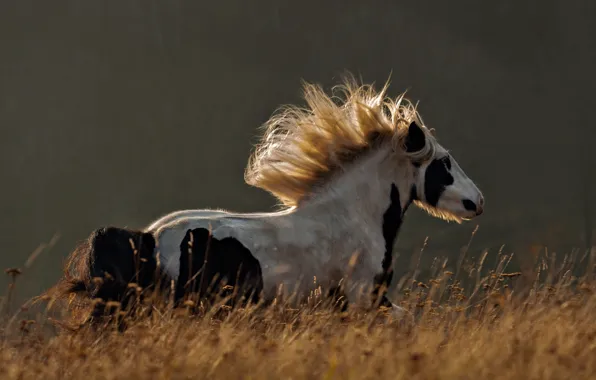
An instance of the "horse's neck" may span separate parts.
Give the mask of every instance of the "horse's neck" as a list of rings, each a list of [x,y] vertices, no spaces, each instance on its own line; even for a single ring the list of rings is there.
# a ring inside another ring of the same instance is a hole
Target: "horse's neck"
[[[319,189],[312,197],[305,201],[296,209],[295,213],[326,223],[328,229],[334,230],[333,235],[337,236],[343,233],[347,234],[372,235],[376,238],[382,229],[383,217],[391,203],[391,194],[392,184],[397,187],[400,197],[400,209],[404,211],[410,201],[411,188],[413,184],[412,173],[408,166],[402,163],[391,154],[391,148],[387,146],[369,154],[363,157],[332,178],[329,183]]]

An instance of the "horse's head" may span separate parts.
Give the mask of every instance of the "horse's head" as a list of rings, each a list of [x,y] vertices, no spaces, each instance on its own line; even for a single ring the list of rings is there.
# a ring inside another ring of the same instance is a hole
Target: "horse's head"
[[[484,205],[484,197],[480,190],[461,168],[450,153],[438,143],[434,137],[415,122],[409,125],[405,141],[405,148],[414,168],[415,193],[414,198],[414,203],[434,216],[449,220],[459,221],[473,218],[483,213]],[[430,152],[422,158],[418,157],[415,153],[423,151]]]

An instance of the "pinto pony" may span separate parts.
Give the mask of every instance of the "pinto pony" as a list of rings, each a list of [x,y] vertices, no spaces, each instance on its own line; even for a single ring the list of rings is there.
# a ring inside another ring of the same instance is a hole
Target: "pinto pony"
[[[302,301],[318,285],[340,290],[347,304],[382,304],[402,314],[403,310],[388,300],[385,290],[391,281],[393,245],[407,210],[412,203],[438,218],[458,222],[476,217],[483,212],[484,200],[482,193],[446,149],[442,147],[424,124],[415,106],[402,94],[393,99],[386,96],[388,83],[378,92],[368,85],[358,85],[351,76],[339,88],[341,97],[328,96],[318,85],[304,84],[304,95],[308,107],[286,106],[264,124],[264,136],[251,157],[245,172],[245,179],[248,184],[268,191],[280,201],[282,209],[275,212],[242,214],[219,210],[184,210],[165,215],[140,231],[112,227],[95,231],[88,240],[71,255],[69,268],[64,276],[62,292],[85,291],[92,297],[117,298],[135,275],[140,278],[139,287],[154,286],[146,277],[157,270],[166,278],[176,283],[175,298],[179,300],[189,291],[207,295],[207,284],[223,279],[237,287],[242,285],[251,296],[242,299],[268,301],[291,294]],[[144,270],[132,264],[135,254],[143,259]],[[106,276],[110,276],[112,285],[108,288]],[[104,280],[94,283],[94,276]]]

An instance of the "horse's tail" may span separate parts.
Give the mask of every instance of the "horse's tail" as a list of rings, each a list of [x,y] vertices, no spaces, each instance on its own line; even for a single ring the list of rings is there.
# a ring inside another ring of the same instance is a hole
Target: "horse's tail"
[[[38,298],[49,301],[49,307],[59,302],[68,301],[67,306],[77,317],[88,311],[92,311],[92,316],[98,316],[103,315],[107,304],[111,301],[119,302],[124,309],[131,299],[131,289],[139,289],[152,288],[155,283],[155,276],[158,275],[157,264],[153,254],[155,247],[155,240],[152,234],[147,232],[115,227],[103,227],[92,232],[89,237],[75,248],[68,257],[65,264],[63,275],[57,283]]]
[[[71,317],[75,320],[79,319],[83,316],[85,311],[90,305],[90,293],[92,290],[92,268],[93,264],[92,247],[92,236],[79,243],[67,258],[64,267],[63,274],[57,283],[31,300],[31,306],[42,301],[47,301],[47,310],[51,310],[55,305],[67,303],[67,309],[71,311]]]

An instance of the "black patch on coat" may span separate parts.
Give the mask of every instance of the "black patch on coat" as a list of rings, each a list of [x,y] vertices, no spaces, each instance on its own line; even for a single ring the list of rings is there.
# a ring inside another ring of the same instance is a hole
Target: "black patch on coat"
[[[400,196],[399,191],[396,185],[392,183],[390,194],[390,203],[383,216],[383,223],[382,228],[385,245],[385,250],[384,257],[382,261],[382,271],[375,276],[373,282],[373,304],[380,306],[387,306],[387,302],[391,307],[391,303],[386,298],[387,289],[391,282],[393,277],[392,261],[393,257],[393,246],[397,235],[402,223],[403,217],[403,211],[401,207]]]
[[[232,236],[220,240],[213,237],[207,229],[203,228],[188,230],[180,245],[180,267],[178,280],[176,285],[175,298],[177,303],[183,302],[185,295],[196,295],[199,299],[213,303],[218,296],[230,297],[230,307],[239,304],[245,305],[249,302],[257,303],[263,289],[263,281],[260,263],[245,246]]]
[[[425,178],[425,185],[424,189],[426,202],[431,206],[436,207],[440,198],[446,187],[454,183],[454,179],[449,171],[451,167],[451,162],[449,156],[438,159],[433,159],[426,169]]]
[[[130,283],[135,283],[144,290],[155,287],[158,272],[156,261],[153,254],[155,246],[155,241],[152,234],[129,229],[114,227],[105,227],[93,231],[87,240],[78,246],[69,259],[67,265],[66,282],[70,284],[66,292],[85,292],[93,299],[100,299],[105,302],[97,302],[93,308],[91,316],[95,318],[110,314],[111,310],[106,310],[106,302],[113,301],[120,302],[122,309],[126,309],[136,295],[135,287],[129,287]]]
[[[392,260],[392,253],[394,242],[402,222],[402,211],[399,191],[395,184],[391,184],[390,199],[390,203],[383,216],[383,223],[382,228],[385,245],[385,252],[381,267],[386,271],[390,269]]]

